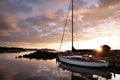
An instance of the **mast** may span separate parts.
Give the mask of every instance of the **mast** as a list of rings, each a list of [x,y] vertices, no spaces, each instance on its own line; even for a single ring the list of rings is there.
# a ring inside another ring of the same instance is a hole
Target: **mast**
[[[74,16],[73,7],[73,0],[72,1],[72,51],[73,49],[73,40],[74,42],[73,37],[73,30],[74,32],[73,28],[74,24],[73,20]]]

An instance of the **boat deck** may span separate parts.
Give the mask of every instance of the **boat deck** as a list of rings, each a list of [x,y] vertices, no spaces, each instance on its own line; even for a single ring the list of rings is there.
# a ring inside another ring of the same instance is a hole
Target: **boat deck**
[[[64,58],[65,58],[73,60],[78,61],[91,62],[96,62],[101,63],[105,63],[105,61],[103,60],[95,60],[91,58],[87,58],[75,57],[70,57],[64,56]]]

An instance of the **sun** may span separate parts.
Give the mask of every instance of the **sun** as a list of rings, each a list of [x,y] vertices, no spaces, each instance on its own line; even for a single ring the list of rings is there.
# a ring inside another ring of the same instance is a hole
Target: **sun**
[[[102,50],[102,48],[101,47],[97,47],[95,50],[98,52],[101,52]]]

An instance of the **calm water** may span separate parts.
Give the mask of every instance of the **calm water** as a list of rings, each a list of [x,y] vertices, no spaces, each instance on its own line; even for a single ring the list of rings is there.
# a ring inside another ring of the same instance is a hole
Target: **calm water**
[[[119,70],[108,70],[92,69],[86,68],[73,66],[67,65],[62,63],[58,65],[56,62],[56,59],[50,60],[43,60],[27,59],[24,58],[20,59],[16,59],[15,57],[20,55],[32,53],[30,52],[24,52],[20,53],[12,53],[0,54],[0,80],[94,80],[120,80],[120,75],[117,73],[120,73]],[[112,73],[114,72],[115,74]]]

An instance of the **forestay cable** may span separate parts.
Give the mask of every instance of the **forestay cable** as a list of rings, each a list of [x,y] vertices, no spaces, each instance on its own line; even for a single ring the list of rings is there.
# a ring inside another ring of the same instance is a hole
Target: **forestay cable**
[[[71,2],[73,1],[70,0],[69,6],[68,9],[67,16],[65,22],[65,26],[64,24],[63,31],[62,38],[60,44],[59,51],[61,51],[61,49],[64,37],[65,33],[65,31],[67,23],[70,10],[71,6]]]

